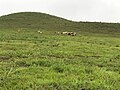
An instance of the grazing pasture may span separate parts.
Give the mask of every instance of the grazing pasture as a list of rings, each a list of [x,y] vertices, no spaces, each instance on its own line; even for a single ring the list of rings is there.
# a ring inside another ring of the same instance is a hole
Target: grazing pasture
[[[64,36],[53,34],[49,34],[45,31],[42,35],[33,30],[29,31],[24,31],[20,33],[17,33],[17,32],[13,30],[9,31],[5,30],[7,31],[0,31],[0,89],[3,90],[8,89],[6,90],[13,89],[11,90],[22,89],[86,89],[102,89],[100,90],[107,89],[118,90],[120,87],[119,83],[120,81],[120,39],[116,37],[97,36],[81,34],[74,37],[68,36]]]
[[[75,32],[78,34],[75,36],[63,35],[59,35],[54,32],[57,32],[65,31],[69,28],[63,29],[62,25],[59,31],[58,29],[52,28],[52,30],[45,28],[37,29],[39,28],[31,28],[22,27],[22,30],[18,31],[17,25],[13,28],[14,27],[7,28],[8,26],[4,28],[4,22],[2,26],[1,24],[0,33],[0,90],[119,90],[120,88],[120,36],[119,38],[120,32],[108,32],[107,25],[106,27],[106,31],[104,31],[102,27],[103,32],[102,32],[98,30],[98,32],[93,29],[93,30],[78,29],[78,27],[70,29],[70,32]],[[42,32],[41,35],[38,31]],[[84,24],[88,26],[88,23]],[[93,24],[95,28],[95,26],[97,24]],[[109,24],[105,24],[108,25],[109,28]],[[74,30],[75,28],[75,31],[71,31]],[[3,20],[4,21],[8,19]]]

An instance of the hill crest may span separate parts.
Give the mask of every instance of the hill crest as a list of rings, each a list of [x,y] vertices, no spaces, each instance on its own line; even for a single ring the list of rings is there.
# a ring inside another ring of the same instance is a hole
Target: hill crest
[[[120,32],[120,24],[118,23],[110,23],[94,22],[76,22],[72,21],[59,17],[43,13],[35,12],[18,12],[20,13],[15,13],[3,16],[0,17],[0,28],[7,28],[5,29],[9,28],[11,29],[20,28],[37,29],[47,30],[60,31],[77,31],[98,32],[96,33],[100,32],[102,33],[115,32]]]

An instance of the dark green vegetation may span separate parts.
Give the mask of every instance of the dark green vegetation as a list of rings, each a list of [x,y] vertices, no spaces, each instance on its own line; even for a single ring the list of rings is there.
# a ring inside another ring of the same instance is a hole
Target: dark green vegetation
[[[5,16],[0,17],[0,90],[119,90],[120,88],[120,31],[120,24],[97,23],[93,22],[94,23],[86,22],[74,22],[48,15],[40,13],[16,13],[18,14],[13,14]],[[77,36],[58,35],[54,33],[57,31],[75,31],[77,34]],[[44,32],[41,34],[37,32],[38,30]]]

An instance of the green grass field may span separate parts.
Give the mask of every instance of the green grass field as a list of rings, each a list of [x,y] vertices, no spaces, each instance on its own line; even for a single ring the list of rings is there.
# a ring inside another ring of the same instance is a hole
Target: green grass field
[[[0,18],[0,90],[120,90],[120,29],[120,23],[106,23],[74,22],[70,21],[60,18],[41,13],[19,13],[17,14],[13,14],[1,17]],[[78,34],[76,36],[60,35],[55,34],[56,31],[60,32],[65,31],[74,31]],[[41,34],[36,31],[41,30],[43,33]]]

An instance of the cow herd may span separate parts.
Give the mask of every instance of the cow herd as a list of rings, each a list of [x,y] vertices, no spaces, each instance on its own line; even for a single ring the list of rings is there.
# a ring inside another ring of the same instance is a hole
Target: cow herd
[[[41,34],[43,33],[40,31],[36,31]]]
[[[55,32],[56,34],[67,35],[72,36],[76,36],[76,32]]]
[[[55,34],[60,35],[67,35],[72,36],[76,36],[76,32],[55,32]],[[19,29],[18,28],[17,32],[21,32],[23,30]],[[37,32],[41,34],[44,32],[38,31]]]
[[[74,32],[61,32],[61,34],[73,36],[76,36],[76,33]]]
[[[55,32],[55,34],[61,35],[59,34],[63,35],[76,36],[76,32]],[[37,32],[41,34],[44,32],[38,31]]]
[[[55,34],[60,35],[67,35],[72,36],[76,36],[76,32],[55,32]],[[41,34],[44,32],[38,31],[37,32]]]

